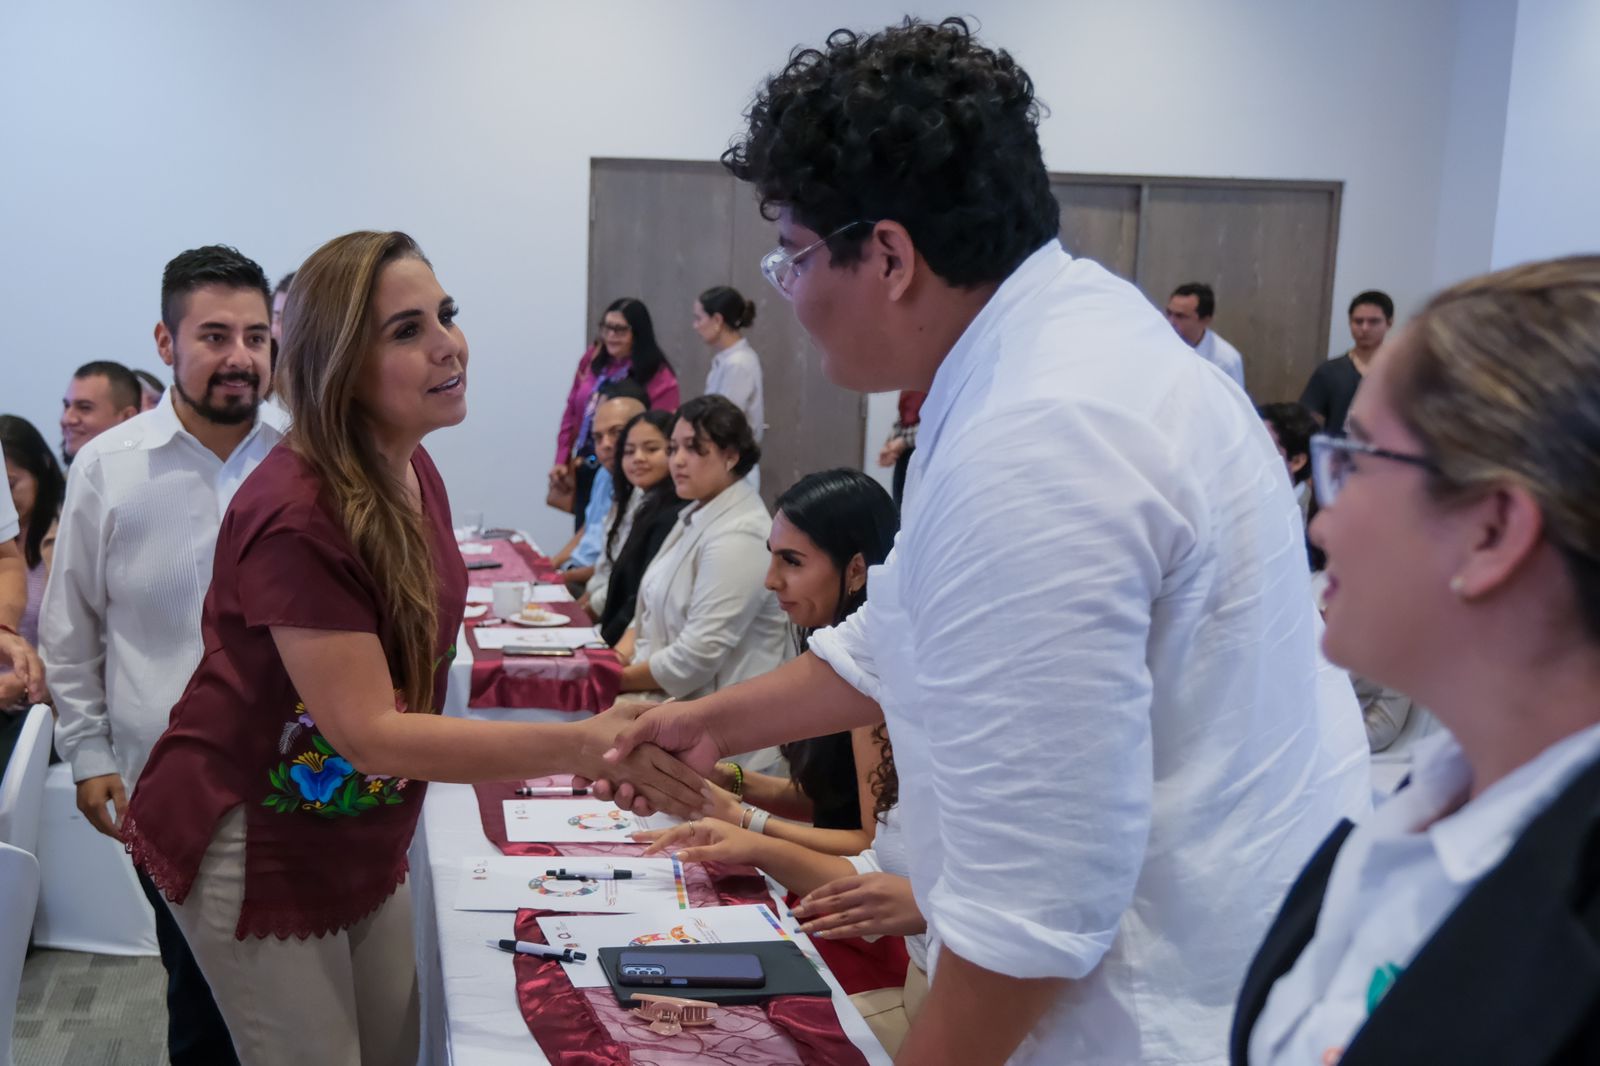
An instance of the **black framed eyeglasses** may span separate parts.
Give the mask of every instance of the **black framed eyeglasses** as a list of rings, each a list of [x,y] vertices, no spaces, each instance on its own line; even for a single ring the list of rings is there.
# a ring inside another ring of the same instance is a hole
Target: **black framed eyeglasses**
[[[1319,506],[1326,508],[1333,504],[1350,473],[1355,469],[1354,462],[1356,456],[1366,456],[1409,464],[1434,472],[1438,471],[1437,463],[1425,456],[1396,452],[1347,436],[1315,433],[1310,440],[1310,457],[1315,495]]]

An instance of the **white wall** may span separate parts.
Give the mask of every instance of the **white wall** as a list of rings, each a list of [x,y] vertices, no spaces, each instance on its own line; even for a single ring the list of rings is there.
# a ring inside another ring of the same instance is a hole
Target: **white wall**
[[[327,238],[357,227],[405,228],[421,241],[462,310],[473,353],[469,423],[432,440],[458,508],[486,508],[491,521],[529,524],[544,541],[558,540],[562,523],[541,506],[560,400],[584,339],[588,164],[593,155],[713,159],[727,143],[754,88],[797,43],[818,43],[834,25],[877,26],[898,18],[906,6],[877,0],[818,0],[804,5],[727,0],[529,3],[501,0],[243,4],[29,0],[9,5],[0,48],[0,128],[6,131],[0,211],[0,313],[7,324],[1,408],[50,424],[67,377],[80,361],[108,357],[159,370],[151,340],[161,266],[180,249],[217,240],[236,244],[277,276]],[[1439,236],[1448,159],[1480,159],[1498,152],[1498,131],[1451,114],[1452,86],[1459,86],[1457,6],[1447,0],[1353,0],[1339,5],[1226,0],[1205,4],[967,0],[988,38],[1013,50],[1053,111],[1041,129],[1048,164],[1055,170],[1345,180],[1335,302],[1377,285],[1410,307],[1446,276],[1481,268],[1493,215],[1458,209],[1450,241]],[[874,439],[884,430],[887,396],[872,403]],[[1475,47],[1494,55],[1494,34],[1478,35]],[[1484,197],[1481,186],[1458,195],[1469,206]]]
[[[1492,259],[1496,268],[1530,260],[1580,252],[1600,253],[1600,203],[1595,194],[1596,175],[1600,175],[1600,5],[1590,0],[1521,0],[1518,10]]]

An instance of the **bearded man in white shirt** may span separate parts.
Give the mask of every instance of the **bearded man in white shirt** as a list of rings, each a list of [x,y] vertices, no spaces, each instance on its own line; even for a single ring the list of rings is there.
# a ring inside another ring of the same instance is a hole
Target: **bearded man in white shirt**
[[[208,246],[184,252],[168,263],[163,277],[161,319],[154,331],[158,354],[173,369],[173,384],[156,407],[91,440],[77,453],[60,520],[54,567],[40,616],[41,650],[58,713],[56,744],[78,783],[78,807],[97,830],[119,840],[120,821],[146,758],[201,657],[200,621],[220,522],[235,491],[281,438],[283,425],[261,399],[270,377],[270,289],[260,266],[230,247]],[[153,884],[139,876],[156,913],[158,938],[168,975],[169,1055],[173,1065],[237,1063],[226,1027],[195,961]]]
[[[871,723],[882,709],[894,748],[914,895],[930,932],[931,990],[897,1056],[908,1065],[1224,1063],[1234,995],[1270,915],[1301,865],[1340,816],[1361,811],[1368,795],[1365,737],[1348,683],[1335,670],[1320,671],[1298,511],[1271,441],[1244,394],[1200,363],[1133,286],[1060,248],[1058,214],[1037,138],[1038,109],[1027,74],[952,19],[936,26],[911,22],[865,38],[839,30],[821,50],[798,51],[751,105],[748,133],[723,159],[777,217],[780,244],[762,265],[818,345],[829,378],[857,391],[927,390],[896,551],[869,574],[867,604],[842,625],[812,635],[809,653],[765,676],[694,701],[652,708],[617,739],[619,752],[651,740],[706,772],[719,755]],[[601,793],[634,803],[627,783],[603,782]]]

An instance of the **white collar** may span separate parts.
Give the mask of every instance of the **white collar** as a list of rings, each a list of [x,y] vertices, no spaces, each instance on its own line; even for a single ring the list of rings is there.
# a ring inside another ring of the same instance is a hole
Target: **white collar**
[[[175,409],[175,386],[169,386],[163,393],[157,405],[142,416],[147,420],[141,443],[147,450],[162,447],[181,433],[210,453],[183,425]],[[245,446],[265,425],[280,437],[287,427],[288,415],[271,400],[263,399],[258,406],[256,416],[249,431],[235,448],[234,452]]]
[[[696,501],[684,509],[681,515],[684,528],[691,526],[696,518],[709,523],[744,502],[756,493],[742,477],[709,501]]]
[[[1425,832],[1446,875],[1459,884],[1474,882],[1503,859],[1523,830],[1575,776],[1600,753],[1600,725],[1594,725],[1558,741],[1463,805],[1460,809],[1434,822]],[[1395,802],[1412,790],[1418,790],[1408,807],[1413,818],[1443,809],[1471,785],[1471,771],[1458,742],[1446,731],[1419,741],[1414,749],[1412,784],[1395,797]]]
[[[1052,238],[1028,256],[1002,283],[966,329],[940,364],[922,407],[917,442],[919,453],[931,454],[954,403],[979,365],[992,356],[992,350],[986,342],[1018,305],[1025,305],[1042,288],[1073,261],[1057,239]]]

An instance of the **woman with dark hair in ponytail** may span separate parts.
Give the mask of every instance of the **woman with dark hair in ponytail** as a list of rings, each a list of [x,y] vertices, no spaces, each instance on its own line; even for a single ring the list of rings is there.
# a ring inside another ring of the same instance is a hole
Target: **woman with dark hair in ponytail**
[[[679,385],[674,369],[657,342],[651,316],[643,301],[625,296],[608,305],[598,326],[598,336],[581,358],[567,398],[560,426],[554,464],[548,474],[551,500],[571,494],[576,528],[582,525],[597,463],[591,429],[602,386],[628,376],[647,392],[649,409],[674,410],[680,405]]]
[[[706,394],[719,394],[728,398],[745,414],[757,442],[761,441],[765,430],[763,379],[759,357],[744,336],[744,332],[754,323],[756,305],[730,286],[717,286],[703,292],[693,306],[693,325],[698,335],[715,352],[704,390]],[[759,468],[750,474],[752,487],[759,487]]]

